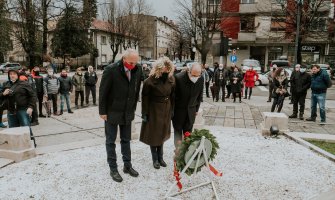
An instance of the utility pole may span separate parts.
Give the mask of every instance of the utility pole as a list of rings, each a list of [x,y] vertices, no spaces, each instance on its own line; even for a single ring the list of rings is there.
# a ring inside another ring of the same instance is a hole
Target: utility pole
[[[295,51],[294,60],[295,64],[298,64],[298,52],[299,44],[300,32],[300,28],[301,12],[301,5],[303,4],[303,0],[296,0],[297,6],[297,17],[296,24],[297,22],[296,32],[295,47]]]

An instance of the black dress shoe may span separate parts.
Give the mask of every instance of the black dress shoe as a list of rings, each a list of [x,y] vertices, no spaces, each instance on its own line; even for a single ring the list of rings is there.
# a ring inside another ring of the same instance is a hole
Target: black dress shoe
[[[165,167],[167,167],[167,165],[163,159],[159,161],[160,166]]]
[[[306,121],[311,121],[315,122],[317,120],[315,118],[309,117],[311,118],[307,118]]]
[[[155,169],[160,169],[160,164],[158,160],[157,160],[153,162],[153,165]]]
[[[39,122],[37,121],[33,122],[30,124],[30,126],[34,126],[39,125]]]
[[[297,114],[293,114],[288,117],[290,118],[297,118]]]
[[[242,98],[245,99],[247,99],[247,97]]]
[[[68,110],[68,113],[73,114],[73,111],[72,110]]]
[[[118,182],[122,182],[123,180],[123,179],[119,173],[118,171],[112,171],[111,169],[110,174],[110,175],[114,181]]]
[[[266,101],[269,102],[271,102],[271,100]]]
[[[128,174],[133,177],[138,177],[139,175],[139,173],[131,167],[124,167],[123,170],[124,173]]]
[[[46,116],[42,114],[38,116],[41,118],[46,118]]]

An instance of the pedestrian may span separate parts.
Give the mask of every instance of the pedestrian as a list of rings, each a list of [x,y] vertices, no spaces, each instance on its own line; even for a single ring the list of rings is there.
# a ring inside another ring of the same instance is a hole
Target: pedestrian
[[[57,111],[57,105],[59,89],[60,86],[58,78],[54,75],[54,72],[52,68],[48,68],[47,72],[48,74],[44,79],[43,85],[44,89],[44,96],[45,100],[49,100],[52,101],[53,107],[53,113],[56,117],[57,116],[59,115]],[[48,117],[50,117],[49,115]]]
[[[40,69],[37,65],[32,71],[32,73],[31,74],[35,81],[36,90],[36,94],[38,102],[38,108],[39,116],[40,118],[44,118],[47,116],[43,115],[43,109],[42,111],[43,105],[43,98],[44,94],[43,83],[43,76],[40,75]]]
[[[230,78],[232,74],[234,71],[234,67],[232,66],[230,67],[228,67],[226,72],[227,80],[226,84],[227,94],[225,98],[228,98],[229,99],[231,95],[232,91],[231,93],[231,85]]]
[[[237,93],[239,97],[239,101],[241,104],[241,83],[243,79],[243,77],[237,66],[234,66],[233,69],[233,73],[231,73],[230,78],[231,88],[231,92],[233,96],[234,101],[233,101],[235,104],[236,100],[236,95]]]
[[[222,102],[225,102],[225,91],[226,79],[230,78],[228,77],[226,77],[226,70],[224,70],[224,68],[223,64],[220,64],[218,69],[214,72],[214,80],[213,84],[215,84],[216,88],[216,102],[218,102],[219,98],[220,90],[222,90]]]
[[[213,64],[214,72],[219,68],[219,63],[217,62],[216,62]]]
[[[79,94],[80,96],[81,107],[84,107],[84,93],[85,83],[85,79],[82,73],[82,67],[78,67],[75,74],[72,78],[72,84],[74,85],[75,89],[75,103],[76,109],[79,109],[78,101],[79,99]]]
[[[273,78],[274,84],[273,82],[274,87],[274,91],[272,95],[272,96],[274,100],[271,108],[271,112],[274,112],[277,107],[277,113],[281,112],[281,110],[283,106],[285,98],[286,97],[288,96],[288,90],[287,92],[288,84],[288,77],[286,73],[284,68],[280,67],[275,72]]]
[[[107,153],[107,159],[110,169],[110,174],[114,181],[118,182],[122,182],[122,178],[118,171],[116,162],[117,158],[115,150],[115,143],[118,127],[120,128],[121,149],[122,157],[124,164],[123,172],[135,177],[139,175],[137,171],[132,167],[131,160],[130,139],[131,141],[131,123],[134,119],[137,102],[138,100],[141,82],[141,77],[142,73],[141,66],[136,64],[138,62],[139,58],[138,52],[132,49],[125,50],[125,52],[121,60],[105,68],[101,81],[101,84],[99,90],[99,112],[100,116],[105,122],[106,147]]]
[[[142,66],[142,81],[146,80],[149,76],[150,72],[150,69],[146,63],[145,62]]]
[[[32,115],[34,104],[36,104],[36,97],[32,87],[28,82],[24,81],[20,81],[19,76],[20,78],[19,72],[15,70],[8,70],[8,81],[4,83],[3,91],[0,95],[0,99],[1,98],[7,99],[8,103],[7,112],[8,110],[7,116],[9,128],[27,126],[29,127],[30,131],[31,138],[34,142],[36,148],[36,144],[30,125],[30,118]]]
[[[7,128],[7,127],[3,122],[3,118],[4,108],[2,107],[7,107],[7,105],[5,101],[4,103],[2,98],[0,98],[1,105],[0,112],[0,128]],[[0,84],[0,97],[4,90],[3,89],[3,84],[4,83]]]
[[[299,65],[296,65],[295,70],[291,75],[290,79],[291,85],[290,85],[292,93],[291,93],[293,100],[293,114],[288,117],[291,118],[297,118],[298,116],[298,103],[300,106],[299,115],[299,119],[302,120],[304,119],[303,114],[304,116],[305,105],[305,101],[307,93],[307,91],[310,87],[311,83],[311,78],[310,74],[306,72],[306,68]]]
[[[269,82],[269,92],[268,101],[266,102],[271,102],[273,92],[274,88],[273,81],[273,76],[277,68],[277,65],[275,64],[271,67],[273,68],[269,70],[271,71],[269,72],[267,77]]]
[[[97,75],[92,66],[90,66],[89,65],[87,73],[86,71],[84,76],[85,80],[85,87],[86,101],[86,105],[89,105],[89,98],[91,92],[93,100],[93,105],[96,106],[96,86],[98,79]]]
[[[312,93],[311,96],[311,117],[305,120],[308,121],[316,121],[317,113],[316,115],[317,109],[317,104],[319,104],[320,112],[321,123],[325,123],[326,121],[326,108],[325,110],[326,97],[327,89],[331,87],[332,83],[330,78],[326,70],[321,69],[319,65],[313,65],[311,69],[312,69],[311,86]]]
[[[291,72],[290,81],[290,103],[288,104],[294,104],[294,102],[296,98],[296,92],[294,90],[295,86],[294,85],[295,83],[291,81],[294,79],[299,79],[300,75],[300,69],[301,65],[300,64],[296,64],[294,69],[292,73]],[[293,84],[293,88],[292,86]]]
[[[175,95],[175,101],[174,112],[172,120],[174,129],[174,142],[176,148],[181,141],[183,134],[186,132],[192,132],[194,122],[202,101],[203,97],[204,80],[201,74],[202,69],[199,63],[193,63],[190,68],[186,71],[179,73],[175,77],[176,84]]]
[[[60,109],[60,115],[64,114],[63,113],[64,107],[64,99],[66,102],[68,113],[72,114],[71,105],[70,94],[72,93],[73,89],[72,81],[70,77],[68,75],[66,70],[64,68],[61,72],[59,79],[60,86],[59,90],[61,102]]]
[[[255,85],[255,83],[258,79],[259,77],[258,73],[254,70],[253,71],[253,66],[250,66],[248,70],[247,69],[244,76],[245,90],[245,94],[244,99],[248,99],[247,98],[250,100],[252,94],[252,90]],[[248,94],[248,89],[249,91],[249,97]]]
[[[209,98],[210,98],[209,94],[209,90],[210,82],[211,81],[213,80],[214,72],[209,68],[208,64],[205,64],[205,69],[209,77],[209,80],[205,82],[206,93],[206,97]]]
[[[37,93],[36,89],[36,85],[35,81],[30,72],[30,70],[24,67],[24,68],[21,69],[19,73],[21,75],[19,76],[21,81],[27,81],[31,87],[32,87],[36,98]],[[34,126],[39,125],[38,116],[37,105],[37,101],[36,101],[34,105],[31,119],[31,123],[30,126]],[[37,98],[35,99],[37,100]]]
[[[140,141],[150,146],[154,168],[159,169],[160,166],[165,167],[167,166],[163,158],[163,148],[164,142],[170,138],[171,130],[171,119],[173,111],[175,82],[174,75],[173,64],[170,59],[166,57],[161,57],[155,64],[148,78],[144,81],[142,93],[142,118],[143,118],[140,137]]]
[[[202,75],[205,82],[205,88],[207,84],[209,86],[210,81],[210,77],[205,67],[206,64],[203,64],[202,67]],[[206,91],[206,97],[209,97],[209,94],[207,94],[207,89]]]

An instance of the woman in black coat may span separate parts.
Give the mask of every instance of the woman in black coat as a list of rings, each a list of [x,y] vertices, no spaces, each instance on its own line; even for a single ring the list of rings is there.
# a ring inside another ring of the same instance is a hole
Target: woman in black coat
[[[243,77],[239,70],[239,69],[236,65],[233,69],[233,73],[231,73],[230,77],[231,91],[232,95],[233,93],[234,103],[236,102],[236,94],[240,95],[239,96],[239,101],[241,104],[241,82],[243,79]]]
[[[281,112],[285,98],[286,97],[288,96],[288,90],[287,92],[288,84],[288,75],[284,68],[278,68],[275,72],[273,76],[273,86],[274,88],[272,96],[274,100],[272,105],[271,112],[274,112],[277,106],[277,111],[278,113]]]

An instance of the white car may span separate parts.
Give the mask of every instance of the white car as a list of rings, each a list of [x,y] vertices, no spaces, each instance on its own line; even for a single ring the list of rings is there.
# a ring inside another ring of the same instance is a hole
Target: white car
[[[259,74],[259,78],[255,83],[256,86],[264,85],[268,85],[269,83],[268,76],[270,72],[269,70],[268,72],[267,72],[263,74]],[[288,74],[288,80],[290,80],[290,77],[292,73],[292,70],[288,68],[285,68],[285,70]],[[290,87],[290,82],[289,85]]]
[[[244,74],[245,72],[245,71],[249,69],[250,66],[253,66],[253,71],[254,69],[257,73],[261,73],[261,69],[260,62],[258,60],[250,59],[244,59],[242,64],[242,68],[241,68]]]

